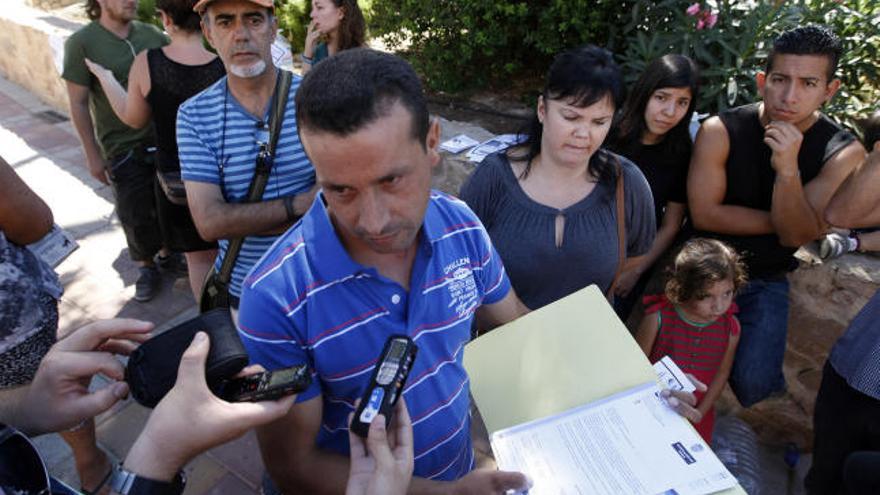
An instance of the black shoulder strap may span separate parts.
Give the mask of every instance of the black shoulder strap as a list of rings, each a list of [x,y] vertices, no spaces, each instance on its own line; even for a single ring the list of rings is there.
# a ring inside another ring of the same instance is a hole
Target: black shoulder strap
[[[292,73],[284,70],[279,70],[273,97],[273,104],[270,114],[269,126],[270,132],[270,141],[267,148],[261,149],[256,160],[255,172],[248,190],[247,203],[260,202],[274,161],[274,157],[281,130],[290,87],[292,79]],[[230,240],[230,244],[224,257],[218,277],[221,282],[228,283],[231,279],[231,275],[235,262],[243,244],[244,238],[238,237]]]

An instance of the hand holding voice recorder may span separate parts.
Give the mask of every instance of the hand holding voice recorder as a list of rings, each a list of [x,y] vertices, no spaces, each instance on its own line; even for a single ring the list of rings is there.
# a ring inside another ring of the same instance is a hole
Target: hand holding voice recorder
[[[285,396],[301,392],[311,384],[311,374],[306,365],[298,365],[293,367],[267,372],[263,372],[243,377],[232,379],[224,383],[218,396],[229,402],[243,402],[248,401],[253,402],[279,399]]]
[[[350,426],[351,431],[360,436],[366,438],[368,434],[370,424],[377,415],[384,414],[386,427],[390,424],[393,409],[403,390],[404,385],[414,362],[418,348],[409,337],[402,335],[393,335],[387,340],[379,360],[376,365],[369,383],[356,410]]]

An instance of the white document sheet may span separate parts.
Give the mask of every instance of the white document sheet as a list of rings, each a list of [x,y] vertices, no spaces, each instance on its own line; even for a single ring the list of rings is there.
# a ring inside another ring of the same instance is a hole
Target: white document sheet
[[[722,464],[699,435],[658,397],[660,390],[655,383],[648,383],[573,410],[499,431],[492,435],[491,443],[499,469],[523,472],[533,479],[534,485],[528,495],[567,495],[571,494],[610,495],[630,494],[635,495],[703,495],[734,487],[737,481]]]

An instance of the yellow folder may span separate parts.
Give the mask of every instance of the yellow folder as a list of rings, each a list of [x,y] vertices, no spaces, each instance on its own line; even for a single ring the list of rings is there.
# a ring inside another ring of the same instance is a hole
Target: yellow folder
[[[466,346],[464,364],[470,377],[472,393],[490,435],[497,431],[568,410],[657,379],[656,374],[646,357],[596,286],[592,285],[479,337]],[[745,491],[738,487],[718,493],[745,495]]]

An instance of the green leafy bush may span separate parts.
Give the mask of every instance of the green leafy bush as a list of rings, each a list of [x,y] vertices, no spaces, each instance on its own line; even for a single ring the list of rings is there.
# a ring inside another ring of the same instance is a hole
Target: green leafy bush
[[[757,100],[754,75],[763,68],[772,39],[785,30],[810,23],[827,24],[842,40],[845,50],[837,73],[843,82],[842,89],[825,110],[839,121],[852,125],[855,118],[865,116],[871,107],[880,103],[880,80],[876,64],[880,49],[880,4],[874,0],[831,1],[827,0],[806,0],[783,2],[728,1],[698,2],[683,0],[669,0],[658,2],[639,0],[633,7],[629,21],[621,31],[626,49],[618,54],[629,80],[635,80],[649,61],[669,52],[687,54],[701,66],[702,88],[698,107],[700,111],[714,113],[726,108]],[[717,16],[717,23],[710,27],[705,21],[709,14]]]
[[[614,36],[617,20],[630,2],[603,0],[552,0],[530,1],[464,0],[373,0],[371,30],[374,36],[382,37],[389,46],[402,50],[425,78],[427,84],[434,89],[455,90],[509,82],[511,77],[543,74],[554,54],[568,47],[588,42],[607,44]]]

